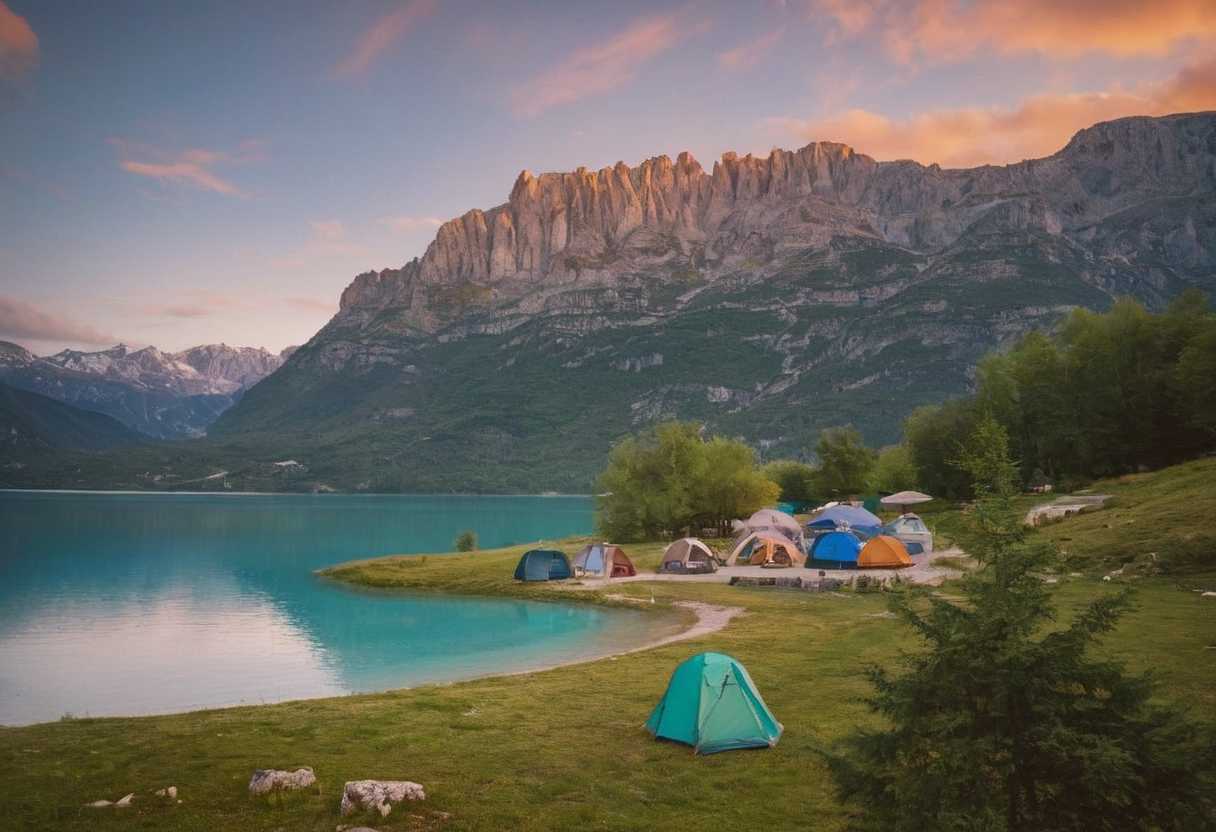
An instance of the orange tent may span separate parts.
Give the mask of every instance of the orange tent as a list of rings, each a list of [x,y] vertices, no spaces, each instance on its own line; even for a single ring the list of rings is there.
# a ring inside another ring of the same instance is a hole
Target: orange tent
[[[902,568],[915,565],[902,542],[892,536],[882,535],[870,539],[862,548],[858,556],[857,565],[858,569],[875,568]]]
[[[753,532],[742,539],[736,546],[727,560],[728,566],[740,563],[756,566],[795,566],[805,564],[806,557],[798,548],[796,544],[781,535],[762,532]]]

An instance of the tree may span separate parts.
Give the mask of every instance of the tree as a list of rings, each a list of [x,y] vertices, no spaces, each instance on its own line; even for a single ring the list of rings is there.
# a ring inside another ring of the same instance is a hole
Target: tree
[[[961,444],[955,464],[971,478],[974,493],[980,497],[993,494],[1013,494],[1017,489],[1019,478],[1017,466],[1010,458],[1008,434],[1003,426],[990,414],[986,413],[980,418],[965,442]]]
[[[893,445],[879,450],[875,464],[871,472],[868,486],[870,491],[890,493],[919,488],[919,473],[909,448],[903,445]]]
[[[1056,551],[1036,538],[1011,507],[1009,488],[996,476],[997,487],[976,483],[981,499],[961,543],[981,566],[960,581],[961,601],[921,592],[895,592],[890,606],[927,647],[904,658],[906,671],[897,675],[879,667],[868,671],[874,692],[867,704],[884,719],[884,727],[855,730],[828,758],[840,795],[857,808],[857,828],[896,832],[927,829],[1026,832],[1033,830],[1177,830],[1206,828],[1216,807],[1216,746],[1211,726],[1188,725],[1178,712],[1154,704],[1151,677],[1128,674],[1117,661],[1092,656],[1092,648],[1132,605],[1128,593],[1107,594],[1082,609],[1067,626],[1057,626],[1051,588],[1041,574],[1056,567]],[[999,449],[999,441],[990,449],[971,448],[989,471]],[[972,438],[972,444],[993,433],[986,427]],[[997,470],[1013,465],[1007,455]]]
[[[741,442],[718,437],[704,441],[700,424],[688,422],[667,422],[621,442],[610,453],[608,465],[598,480],[597,525],[603,537],[624,542],[655,538],[708,524],[723,528],[733,518],[746,516],[777,499],[778,487],[763,476],[756,466],[754,450]]]
[[[466,530],[459,533],[455,539],[455,547],[458,552],[468,552],[476,550],[478,542],[476,533],[472,530]]]
[[[779,500],[791,502],[807,503],[816,501],[815,488],[815,467],[795,460],[775,460],[763,466],[762,473],[780,487]]]
[[[859,431],[852,426],[825,428],[820,434],[816,447],[820,463],[816,476],[816,491],[822,495],[837,497],[846,497],[864,492],[867,481],[876,459],[876,453],[865,445]]]
[[[951,400],[939,406],[925,406],[915,409],[904,421],[904,444],[908,447],[920,478],[919,488],[938,497],[959,499],[971,496],[971,485],[965,473],[948,462],[957,456],[958,437],[970,435],[977,417],[973,403],[967,400]]]

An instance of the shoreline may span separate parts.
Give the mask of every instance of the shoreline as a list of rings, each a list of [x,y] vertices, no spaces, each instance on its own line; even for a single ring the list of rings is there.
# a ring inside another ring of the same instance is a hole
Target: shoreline
[[[562,493],[497,493],[451,492],[375,492],[334,490],[330,491],[230,491],[143,489],[77,489],[13,487],[0,489],[0,493],[113,495],[216,496],[284,496],[319,497],[339,496],[425,498],[503,498],[592,499],[598,495],[592,494]]]

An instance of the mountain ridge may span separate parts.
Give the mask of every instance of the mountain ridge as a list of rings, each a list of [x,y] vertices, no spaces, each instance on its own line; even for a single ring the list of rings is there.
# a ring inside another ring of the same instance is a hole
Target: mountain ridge
[[[38,356],[16,343],[0,341],[0,381],[77,407],[110,415],[134,430],[154,438],[171,439],[202,435],[215,418],[239,399],[245,390],[278,368],[294,348],[288,348],[277,355],[262,348],[230,347],[224,344],[200,345],[170,354],[149,346],[134,350],[121,343],[104,350],[88,351],[65,349],[50,356]]]

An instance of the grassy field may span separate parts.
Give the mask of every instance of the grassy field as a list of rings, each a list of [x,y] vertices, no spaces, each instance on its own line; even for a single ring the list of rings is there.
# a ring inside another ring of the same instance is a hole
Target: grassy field
[[[136,719],[86,719],[0,730],[0,783],[7,798],[0,829],[125,830],[326,830],[345,822],[336,811],[342,782],[357,778],[413,779],[426,785],[428,801],[395,810],[386,821],[362,818],[378,829],[623,829],[690,828],[740,824],[769,829],[842,829],[846,820],[817,752],[866,719],[864,666],[892,662],[915,643],[898,623],[885,616],[882,594],[820,594],[683,583],[633,583],[611,588],[659,610],[680,599],[744,607],[747,613],[713,636],[601,661],[542,672],[386,693]],[[775,749],[697,757],[685,746],[653,741],[642,726],[678,661],[706,648],[730,653],[743,661],[786,733]],[[1216,711],[1216,601],[1164,577],[1136,579],[1139,605],[1104,647],[1136,669],[1159,673],[1162,697],[1188,703],[1198,717]],[[598,592],[560,593],[553,586],[518,585],[509,578],[522,547],[457,556],[385,558],[330,569],[330,577],[377,586],[611,603]],[[320,789],[275,803],[249,799],[245,788],[254,767],[314,766]],[[1111,587],[1092,576],[1063,580],[1057,592],[1062,616]],[[133,809],[100,811],[81,808],[85,802],[133,792],[139,796]],[[655,567],[661,545],[627,547],[641,570]],[[147,792],[173,783],[180,788],[181,805],[160,805]],[[1216,589],[1216,574],[1192,575],[1192,582],[1205,580]]]

